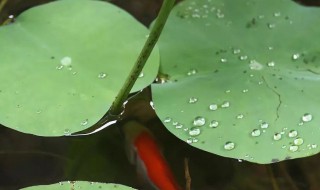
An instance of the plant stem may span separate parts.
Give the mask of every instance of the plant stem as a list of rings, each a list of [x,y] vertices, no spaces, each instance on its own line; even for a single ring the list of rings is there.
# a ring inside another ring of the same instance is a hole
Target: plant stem
[[[185,173],[186,185],[185,190],[191,190],[191,178],[189,168],[189,160],[190,159],[186,158],[184,160],[185,169]]]
[[[148,38],[144,45],[144,46],[130,73],[121,89],[115,99],[109,111],[109,114],[114,115],[118,115],[122,112],[123,108],[123,104],[127,98],[132,88],[143,68],[155,45],[160,35],[168,17],[172,8],[174,4],[175,0],[164,0],[162,6],[155,23],[152,28]]]
[[[0,5],[0,14],[3,8],[7,2],[7,0],[1,0]]]

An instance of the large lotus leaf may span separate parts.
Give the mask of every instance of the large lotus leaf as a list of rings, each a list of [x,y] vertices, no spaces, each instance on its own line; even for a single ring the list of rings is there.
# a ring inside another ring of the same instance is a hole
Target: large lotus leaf
[[[318,25],[320,14],[320,8],[303,7],[289,0],[271,0],[267,1],[259,0],[204,0],[192,1],[186,0],[174,8],[159,43],[161,59],[161,72],[167,79],[166,83],[152,85],[152,94],[156,112],[168,130],[181,139],[200,149],[222,156],[246,160],[258,163],[268,163],[282,160],[308,156],[319,152],[320,134],[320,114],[319,110],[320,98],[320,44],[318,40],[320,29]]]
[[[82,181],[69,182],[71,181],[67,182],[61,182],[56,184],[48,185],[43,185],[30,187],[24,188],[22,189],[27,190],[71,190],[78,190],[82,189],[87,190],[129,190],[134,190],[133,188],[122,185],[114,184],[109,184],[92,182]]]
[[[11,128],[27,133],[45,136],[57,136],[82,130],[87,128],[99,120],[107,111],[126,78],[140,52],[148,34],[147,29],[126,12],[106,2],[83,0],[63,0],[30,9],[20,15],[14,24],[0,27],[0,107],[0,123]],[[158,71],[159,56],[156,48],[146,65],[132,92],[142,89],[153,81]]]

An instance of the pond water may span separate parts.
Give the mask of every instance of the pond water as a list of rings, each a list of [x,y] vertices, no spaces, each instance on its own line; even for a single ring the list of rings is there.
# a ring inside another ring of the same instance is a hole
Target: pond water
[[[100,182],[112,182],[130,186],[140,189],[144,188],[136,173],[135,167],[130,164],[127,158],[123,137],[118,129],[118,125],[113,125],[97,133],[89,136],[73,137],[40,137],[22,133],[0,126],[0,190],[13,190],[28,186],[66,181],[80,180]],[[192,189],[201,190],[268,190],[272,189],[277,190],[320,190],[320,154],[301,159],[290,160],[272,164],[261,165],[233,159],[225,158],[208,153],[192,147],[175,137],[165,129],[150,106],[150,89],[146,89],[142,94],[131,99],[126,106],[124,118],[134,118],[145,124],[155,134],[163,152],[179,183],[184,187],[185,181],[185,170],[184,159],[189,159],[190,176],[192,180]],[[158,0],[119,0],[111,2],[123,8],[132,14],[147,26],[154,19],[162,2]],[[0,16],[0,21],[3,22],[10,15],[17,15],[22,11],[33,6],[48,2],[48,0],[34,0],[30,1],[16,0],[10,0]],[[320,1],[309,1],[303,3],[310,5],[320,5]]]

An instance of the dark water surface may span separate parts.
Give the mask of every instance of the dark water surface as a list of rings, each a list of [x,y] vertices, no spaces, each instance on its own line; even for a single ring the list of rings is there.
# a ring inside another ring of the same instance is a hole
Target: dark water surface
[[[13,190],[34,185],[55,183],[61,181],[84,180],[89,181],[118,183],[142,189],[134,167],[128,161],[125,151],[123,138],[115,124],[94,135],[79,137],[38,137],[33,135],[25,134],[0,126],[0,190]],[[184,174],[185,170],[184,159],[189,158],[189,168],[192,181],[192,189],[199,190],[275,190],[279,189],[284,190],[320,190],[320,155],[266,165],[260,165],[217,156],[194,148],[179,140],[168,132],[157,118],[149,103],[149,93],[147,89],[143,95],[136,97],[128,103],[124,117],[129,118],[134,118],[147,125],[156,136],[170,165],[174,172],[179,183],[184,187],[185,179]],[[161,0],[119,0],[111,2],[123,8],[135,16],[138,20],[147,25],[154,19],[161,5]],[[9,15],[17,15],[22,11],[34,6],[48,2],[48,0],[8,0],[8,4],[0,16],[0,22],[4,21]],[[320,5],[320,1],[303,1],[308,5]]]

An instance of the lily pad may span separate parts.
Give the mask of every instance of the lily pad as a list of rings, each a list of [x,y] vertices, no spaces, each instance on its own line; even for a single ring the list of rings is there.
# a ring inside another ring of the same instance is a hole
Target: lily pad
[[[0,55],[1,59],[0,66],[0,123],[6,126],[19,131],[44,136],[58,136],[83,130],[94,124],[106,113],[129,73],[144,44],[148,30],[130,15],[112,4],[100,1],[82,0],[61,0],[30,9],[21,14],[13,24],[0,27]],[[159,57],[157,48],[155,48],[140,77],[131,92],[140,90],[152,83],[158,71]]]
[[[62,182],[54,184],[48,185],[43,185],[30,187],[24,188],[22,189],[27,190],[71,190],[69,189],[75,190],[86,189],[95,190],[99,190],[103,189],[108,190],[134,190],[133,188],[122,185],[114,184],[109,184],[93,182],[81,181],[69,182],[71,181],[67,182]]]
[[[216,154],[227,157],[246,160],[257,163],[268,163],[313,155],[320,151],[320,127],[319,99],[320,93],[320,44],[317,40],[320,33],[320,29],[317,24],[320,17],[320,9],[298,5],[290,0],[273,0],[269,1],[253,0],[202,0],[196,1],[186,0],[175,7],[160,39],[159,44],[161,59],[160,71],[165,78],[165,84],[152,84],[152,94],[156,113],[170,132],[195,147]]]

